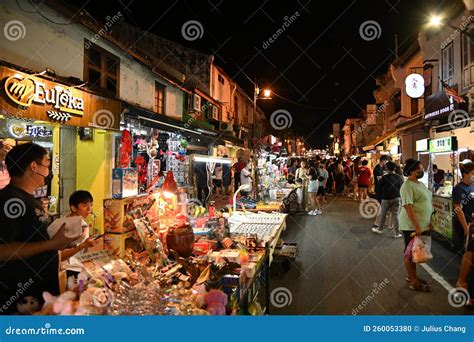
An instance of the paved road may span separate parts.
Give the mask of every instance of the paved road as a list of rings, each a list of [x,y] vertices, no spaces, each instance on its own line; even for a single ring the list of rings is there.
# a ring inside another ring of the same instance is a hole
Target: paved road
[[[403,264],[402,255],[404,246],[403,239],[394,239],[390,230],[381,235],[377,235],[371,232],[373,220],[362,217],[359,211],[359,204],[344,197],[332,197],[323,215],[317,217],[302,215],[289,216],[287,220],[287,229],[282,236],[285,241],[298,243],[299,255],[288,272],[281,272],[281,267],[275,264],[272,268],[271,286],[273,303],[270,314],[330,315],[377,314],[403,315],[418,314],[436,315],[473,314],[473,312],[463,308],[453,308],[448,301],[448,290],[441,285],[443,279],[453,287],[456,281],[461,258],[434,240],[433,247],[434,259],[427,265],[437,274],[443,278],[436,280],[423,268],[419,267],[418,275],[432,284],[432,293],[421,293],[410,290],[405,282],[406,272]],[[291,303],[286,306],[287,300],[291,294]],[[287,293],[274,289],[283,288]]]

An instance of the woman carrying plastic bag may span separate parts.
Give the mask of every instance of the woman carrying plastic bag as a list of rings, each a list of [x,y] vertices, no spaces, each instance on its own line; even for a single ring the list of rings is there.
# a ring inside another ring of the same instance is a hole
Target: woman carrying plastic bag
[[[404,233],[405,247],[405,253],[404,262],[408,275],[406,279],[409,284],[409,288],[415,291],[429,292],[431,289],[429,284],[424,280],[417,277],[416,268],[417,263],[413,259],[413,254],[416,254],[416,260],[426,260],[431,253],[428,254],[428,242],[430,230],[430,225],[432,209],[432,194],[423,183],[419,182],[418,179],[422,178],[424,173],[423,168],[420,161],[409,159],[405,162],[404,174],[408,178],[401,187],[400,192],[402,203],[402,209],[400,215],[400,230]]]

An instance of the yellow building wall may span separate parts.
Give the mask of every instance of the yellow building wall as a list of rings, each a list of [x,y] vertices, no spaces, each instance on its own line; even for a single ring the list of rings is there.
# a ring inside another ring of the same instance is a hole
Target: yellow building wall
[[[51,165],[53,165],[53,176],[51,184],[51,195],[57,199],[59,202],[59,173],[57,172],[58,168],[56,168],[56,171],[54,166],[59,157],[60,130],[60,125],[54,125],[53,128],[53,149],[51,157],[50,155],[51,161]]]
[[[77,174],[76,185],[78,190],[85,190],[90,191],[94,199],[93,211],[96,215],[96,227],[103,234],[103,200],[110,197],[111,159],[111,153],[110,134],[100,130],[94,130],[94,141],[83,141],[77,138]]]

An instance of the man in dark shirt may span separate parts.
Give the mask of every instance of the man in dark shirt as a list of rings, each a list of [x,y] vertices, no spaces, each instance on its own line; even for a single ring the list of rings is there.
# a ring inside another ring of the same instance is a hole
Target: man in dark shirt
[[[209,187],[209,176],[207,168],[207,162],[195,162],[194,170],[195,178],[195,182],[197,193],[197,199],[201,202],[203,206],[206,206],[206,202],[210,192]]]
[[[455,186],[452,193],[454,212],[454,237],[457,242],[465,242],[465,252],[462,261],[458,280],[456,286],[468,290],[468,281],[471,271],[474,259],[474,177],[474,163],[470,163],[462,164],[460,168],[462,176],[462,181]],[[474,305],[474,299],[468,299],[465,305],[473,309]]]
[[[433,182],[434,190],[437,191],[440,187],[444,185],[444,182],[445,174],[444,170],[438,169],[438,167],[435,163],[433,166]]]
[[[67,247],[75,239],[66,237],[64,225],[51,240],[48,235],[47,228],[49,221],[42,208],[33,195],[36,188],[44,186],[45,180],[49,174],[50,159],[46,150],[39,145],[28,143],[14,147],[6,156],[6,163],[11,179],[10,184],[0,191],[0,314],[8,314],[16,311],[16,304],[28,295],[34,297],[42,304],[42,291],[47,291],[54,295],[59,294],[58,271],[58,251]]]
[[[386,163],[386,166],[388,173],[381,178],[379,182],[379,191],[381,198],[380,225],[375,224],[371,231],[378,234],[382,233],[385,223],[387,212],[392,212],[392,224],[395,231],[395,238],[400,238],[402,235],[399,230],[399,213],[401,208],[400,193],[400,189],[403,184],[403,177],[395,173],[397,167],[395,163],[390,161]]]
[[[381,196],[379,184],[384,174],[384,169],[386,164],[389,160],[388,156],[386,155],[382,155],[379,160],[379,163],[375,166],[373,170],[374,184],[374,190],[378,201],[381,202],[382,199]]]

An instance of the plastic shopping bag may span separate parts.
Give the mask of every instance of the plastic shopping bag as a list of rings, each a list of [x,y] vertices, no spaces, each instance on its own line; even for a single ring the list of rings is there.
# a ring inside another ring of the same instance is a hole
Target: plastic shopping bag
[[[409,260],[413,259],[412,258],[412,252],[414,239],[412,238],[409,243],[405,250],[405,258]]]
[[[427,262],[433,258],[431,251],[431,236],[415,236],[413,240],[412,254],[412,258],[413,262],[418,263],[423,263]]]

